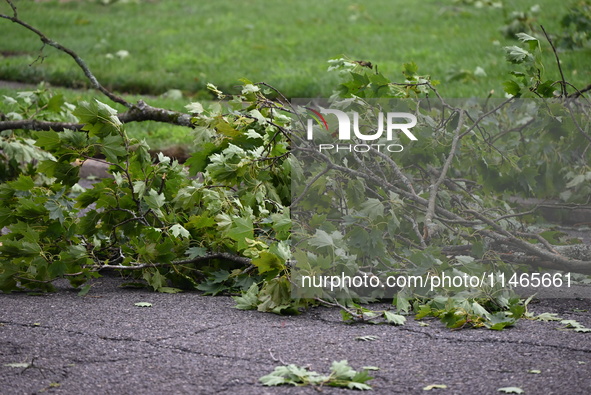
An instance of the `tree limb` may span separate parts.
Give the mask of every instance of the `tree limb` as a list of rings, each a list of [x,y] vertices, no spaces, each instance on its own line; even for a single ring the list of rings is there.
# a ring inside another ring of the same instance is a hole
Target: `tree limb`
[[[251,265],[251,260],[248,258],[235,255],[228,253],[221,252],[219,253],[214,253],[191,259],[179,261],[175,261],[168,263],[135,263],[131,265],[92,265],[87,267],[98,270],[105,269],[128,270],[139,270],[147,268],[180,265],[192,264],[215,259],[223,259],[242,264],[246,266]]]
[[[128,111],[118,114],[118,118],[122,123],[126,123],[148,121],[153,121],[192,128],[195,128],[191,121],[191,115],[174,111],[153,107],[140,100],[137,104],[132,106]],[[42,121],[32,119],[25,120],[0,121],[0,131],[22,129],[40,131],[52,130],[58,132],[66,130],[80,131],[84,125],[77,123]]]

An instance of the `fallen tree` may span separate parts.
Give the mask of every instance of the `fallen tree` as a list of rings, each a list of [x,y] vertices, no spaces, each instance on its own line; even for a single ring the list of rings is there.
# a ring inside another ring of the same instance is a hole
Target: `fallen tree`
[[[498,275],[545,269],[591,274],[590,246],[574,245],[560,233],[537,223],[536,208],[521,212],[507,202],[508,195],[559,196],[573,204],[583,204],[590,194],[589,105],[584,92],[570,87],[563,77],[559,81],[543,80],[539,39],[522,33],[519,38],[529,48],[507,47],[507,59],[523,69],[506,85],[510,100],[446,100],[440,96],[429,76],[419,74],[415,64],[405,64],[405,82],[393,82],[363,62],[339,59],[330,64],[345,77],[327,106],[345,113],[357,113],[364,133],[375,133],[375,122],[382,106],[395,105],[416,117],[416,141],[405,140],[408,136],[376,138],[371,145],[361,138],[350,139],[348,153],[320,149],[320,144],[335,146],[335,120],[321,115],[322,108],[314,103],[294,104],[267,84],[245,81],[239,94],[227,95],[209,85],[220,101],[209,106],[191,102],[188,114],[153,107],[142,101],[132,104],[104,88],[79,56],[20,19],[13,1],[5,0],[13,12],[0,17],[18,24],[37,35],[41,41],[71,56],[99,92],[128,109],[120,114],[103,102],[79,103],[76,109],[45,91],[32,92],[26,104],[36,117],[1,120],[3,169],[0,187],[0,226],[8,230],[0,239],[0,289],[6,292],[22,289],[51,290],[54,279],[65,277],[75,286],[82,286],[104,269],[131,270],[159,292],[173,292],[196,288],[212,294],[228,291],[243,291],[238,307],[285,313],[330,298],[352,317],[364,317],[365,311],[351,309],[351,301],[394,296],[399,311],[418,310],[424,302],[463,293],[493,311],[505,308],[503,327],[515,321],[519,299],[492,280]],[[395,289],[393,295],[382,290],[341,287],[335,293],[319,287],[302,291],[300,277],[335,273],[362,274],[382,278],[393,275],[415,275],[427,279],[446,274],[490,277],[491,281],[475,286]],[[162,155],[153,161],[144,142],[128,138],[124,124],[150,120],[193,128],[200,145],[185,166]],[[78,186],[79,163],[100,155],[114,178],[103,179],[86,191]],[[491,325],[492,318],[471,304],[467,314],[474,325]],[[311,126],[309,108],[316,123],[311,129],[320,139],[315,142],[305,137]],[[404,148],[394,155],[379,149],[388,143]],[[439,315],[431,303],[430,314]]]

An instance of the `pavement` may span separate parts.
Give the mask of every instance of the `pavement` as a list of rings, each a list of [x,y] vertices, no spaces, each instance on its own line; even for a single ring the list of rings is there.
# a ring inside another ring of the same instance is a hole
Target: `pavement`
[[[347,360],[356,371],[365,366],[378,366],[380,370],[371,372],[374,379],[368,382],[376,394],[499,394],[499,388],[517,387],[527,394],[591,394],[591,334],[564,330],[558,322],[520,320],[516,326],[499,332],[482,329],[449,330],[437,320],[414,321],[411,316],[404,326],[358,324],[344,324],[337,308],[316,307],[297,316],[284,316],[235,309],[233,298],[204,296],[197,292],[162,294],[145,289],[121,288],[126,279],[111,273],[92,281],[92,290],[84,297],[65,282],[57,281],[57,292],[40,295],[0,294],[0,394],[318,394],[346,394],[352,390],[324,387],[265,387],[259,381],[260,377],[272,372],[276,366],[293,363],[327,375],[332,361]],[[532,302],[528,309],[535,314],[555,313],[564,319],[573,319],[591,329],[591,286],[554,299],[546,297]],[[101,163],[87,163],[83,175],[105,176]],[[377,336],[374,341],[359,341],[358,336]],[[138,302],[150,302],[152,307],[137,307]],[[433,385],[446,385],[445,389],[425,389]],[[387,304],[370,306],[378,309],[389,308]]]
[[[519,387],[527,394],[591,394],[591,334],[562,330],[560,323],[520,320],[515,327],[501,331],[479,329],[449,330],[436,320],[414,321],[411,316],[404,326],[352,324],[342,322],[338,309],[318,307],[297,316],[285,316],[235,309],[233,300],[227,296],[210,297],[197,293],[163,294],[144,289],[131,289],[119,287],[126,280],[112,273],[93,281],[91,291],[84,297],[64,282],[58,282],[58,292],[41,295],[0,294],[0,394],[264,394],[343,394],[352,391],[326,387],[264,387],[258,379],[284,363],[294,363],[327,374],[332,361],[346,359],[355,370],[365,366],[378,366],[380,370],[373,372],[373,392],[381,394],[497,394],[500,387]],[[566,319],[574,319],[591,328],[591,305],[588,299],[542,299],[531,305],[529,310],[535,313],[556,313]],[[427,392],[423,388],[435,384],[442,384],[448,387]],[[378,336],[375,341],[360,341],[355,338],[369,335]],[[138,301],[151,303],[153,307],[137,307]]]

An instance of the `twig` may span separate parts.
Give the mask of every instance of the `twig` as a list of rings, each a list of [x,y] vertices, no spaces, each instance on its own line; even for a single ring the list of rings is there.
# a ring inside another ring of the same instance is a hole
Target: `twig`
[[[358,314],[360,313],[355,312],[341,304],[336,300],[333,301],[335,302],[329,302],[322,299],[318,297],[315,297],[314,300],[318,301],[318,302],[327,306],[336,307],[338,307],[342,309],[348,313],[353,317],[359,320],[364,320],[364,318],[363,314]]]
[[[304,189],[301,194],[297,198],[292,200],[290,207],[296,207],[298,203],[302,200],[307,193],[310,188],[316,181],[330,170],[330,163],[328,163],[326,168],[324,169],[314,177],[311,181],[307,183]]]
[[[570,98],[577,98],[581,96],[585,93],[591,90],[591,83],[584,88],[580,89],[581,90],[574,88],[577,90],[568,96]]]
[[[419,240],[420,244],[422,248],[427,248],[427,244],[426,244],[423,236],[420,232],[419,227],[416,221],[411,217],[407,215],[403,215],[404,218],[412,224],[412,228],[416,235]]]
[[[126,107],[131,108],[132,104],[120,97],[114,94],[102,86],[94,75],[84,61],[77,53],[70,49],[47,37],[46,35],[36,28],[18,18],[17,8],[11,0],[5,0],[9,4],[13,11],[13,15],[11,16],[0,14],[0,18],[7,19],[24,27],[37,35],[44,44],[51,46],[71,56],[82,70],[94,88],[98,90],[114,102],[124,105]]]
[[[154,267],[163,267],[173,265],[181,265],[197,263],[214,259],[224,259],[245,265],[251,265],[251,259],[227,253],[221,253],[213,253],[208,255],[186,260],[174,261],[167,263],[135,263],[129,266],[125,265],[91,265],[86,267],[97,269],[135,270]]]
[[[478,232],[499,242],[512,245],[519,248],[524,252],[528,252],[544,260],[554,268],[561,270],[570,271],[586,274],[591,274],[591,261],[583,261],[579,259],[570,259],[558,254],[543,250],[539,248],[535,245],[518,238],[491,220],[485,217],[479,213],[473,210],[466,210],[470,213],[478,218],[485,223],[492,227],[495,231],[485,230],[487,229],[479,230]]]
[[[269,351],[271,357],[274,362],[279,362],[284,365],[287,366],[288,366],[288,364],[280,358],[276,358],[273,353],[272,349],[267,350]]]
[[[552,41],[543,26],[544,25],[540,25],[541,28],[543,32],[553,51],[559,71],[559,72],[561,76],[561,93],[562,97],[567,97],[567,91],[566,89],[567,85],[565,77],[563,73],[560,60],[555,47]]]
[[[582,134],[584,138],[591,142],[591,136],[585,132],[585,131],[581,126],[575,117],[572,110],[570,104],[568,107],[567,105],[568,111],[568,113],[570,117],[580,134]]]
[[[438,179],[430,188],[430,194],[427,209],[425,216],[425,225],[423,237],[428,240],[431,236],[431,234],[435,227],[433,223],[433,217],[435,213],[435,205],[439,187],[447,177],[447,173],[455,156],[459,141],[462,135],[460,132],[464,125],[464,119],[465,113],[463,110],[459,110],[459,117],[458,124],[454,133],[450,150],[450,152],[445,162]]]

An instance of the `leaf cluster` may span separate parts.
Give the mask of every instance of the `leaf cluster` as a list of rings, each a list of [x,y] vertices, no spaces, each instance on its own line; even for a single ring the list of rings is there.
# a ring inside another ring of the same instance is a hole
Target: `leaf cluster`
[[[356,371],[350,366],[346,360],[341,361],[333,361],[329,375],[323,375],[294,364],[276,367],[273,372],[258,379],[266,386],[290,385],[297,386],[324,386],[339,387],[358,390],[371,390],[372,387],[365,383],[374,377],[369,376],[368,368],[361,371]]]

